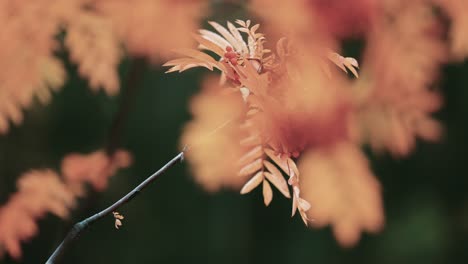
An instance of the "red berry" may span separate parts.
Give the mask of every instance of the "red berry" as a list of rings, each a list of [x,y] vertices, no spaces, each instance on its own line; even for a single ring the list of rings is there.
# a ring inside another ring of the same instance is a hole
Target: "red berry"
[[[237,56],[236,53],[232,52],[233,51],[229,51],[225,53],[225,57],[229,59],[235,58]]]
[[[231,64],[233,65],[237,65],[237,58],[234,58],[230,59]]]
[[[233,50],[232,47],[228,46],[227,45],[226,50],[227,52],[231,52]]]

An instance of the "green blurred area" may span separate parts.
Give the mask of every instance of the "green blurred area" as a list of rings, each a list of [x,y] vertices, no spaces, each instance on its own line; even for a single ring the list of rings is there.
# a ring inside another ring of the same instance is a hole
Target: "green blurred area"
[[[386,216],[386,228],[378,235],[364,235],[359,244],[351,249],[343,249],[338,246],[329,228],[321,229],[307,229],[298,217],[290,218],[290,201],[283,198],[276,192],[272,204],[266,209],[258,189],[244,197],[233,191],[210,194],[194,183],[186,163],[173,167],[137,198],[120,210],[125,217],[122,229],[116,230],[111,216],[91,227],[67,253],[63,263],[270,263],[426,263],[468,263],[468,136],[468,63],[451,65],[444,68],[440,84],[446,104],[437,116],[446,127],[444,139],[438,144],[420,143],[412,156],[398,160],[385,156],[371,158],[374,171],[382,184]],[[81,201],[80,206],[67,222],[50,215],[39,222],[41,232],[29,242],[23,244],[24,263],[43,263],[62,239],[72,224],[111,204],[174,156],[180,150],[178,140],[185,122],[190,119],[188,104],[190,97],[198,91],[200,82],[207,71],[195,70],[186,73],[165,75],[159,67],[148,67],[142,74],[143,80],[125,126],[121,146],[131,151],[134,156],[134,165],[111,178],[108,189],[102,193],[93,193]],[[86,81],[77,76],[76,70],[68,61],[69,81],[48,106],[37,105],[26,112],[24,123],[0,138],[0,203],[4,203],[15,189],[16,177],[30,169],[51,167],[57,169],[63,156],[71,152],[89,152],[105,146],[112,121],[118,108],[120,97],[110,98],[101,93],[95,94],[88,89]],[[131,62],[122,63],[120,79],[125,80]],[[221,14],[223,21],[240,13]],[[15,263],[6,256],[0,263]]]

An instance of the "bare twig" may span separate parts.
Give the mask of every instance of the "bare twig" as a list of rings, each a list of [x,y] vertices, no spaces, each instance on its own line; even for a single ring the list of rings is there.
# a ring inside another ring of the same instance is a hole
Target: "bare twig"
[[[115,153],[120,146],[122,137],[127,119],[134,103],[142,82],[144,76],[144,72],[147,66],[147,61],[143,58],[136,57],[130,61],[129,70],[127,74],[123,89],[119,98],[119,104],[118,109],[112,121],[112,123],[109,129],[107,141],[105,148],[106,153],[111,161],[113,161]],[[87,194],[86,198],[80,206],[78,213],[80,215],[85,212],[95,210],[94,207],[95,202],[98,197],[98,193],[94,190],[90,189]],[[63,228],[59,237],[60,241],[64,234],[64,230],[67,231],[73,226],[68,222]]]
[[[45,264],[53,264],[57,263],[58,259],[62,256],[67,249],[81,234],[85,230],[91,225],[106,216],[112,214],[112,212],[130,201],[152,182],[157,179],[158,176],[162,174],[168,169],[174,165],[179,161],[183,161],[185,149],[181,152],[157,171],[151,175],[130,192],[113,204],[107,208],[95,214],[94,215],[79,222],[74,225],[65,238],[49,258]]]

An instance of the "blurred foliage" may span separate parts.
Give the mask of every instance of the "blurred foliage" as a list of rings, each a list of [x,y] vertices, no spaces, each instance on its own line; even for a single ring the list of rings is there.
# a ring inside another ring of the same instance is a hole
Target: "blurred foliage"
[[[283,211],[289,211],[289,200],[278,199],[267,208],[263,205],[260,191],[256,190],[252,195],[240,196],[237,192],[226,191],[215,194],[207,194],[193,181],[185,163],[172,168],[143,194],[119,211],[125,216],[121,230],[116,230],[111,216],[91,227],[68,252],[63,263],[271,263],[465,263],[468,259],[468,151],[468,62],[446,66],[440,81],[445,102],[443,109],[436,114],[445,127],[445,136],[438,145],[420,142],[414,154],[407,158],[396,160],[386,155],[371,156],[373,168],[382,184],[386,215],[386,226],[381,234],[373,236],[366,235],[354,249],[343,249],[338,246],[329,229],[314,230],[306,229],[299,218],[292,219]],[[142,72],[144,79],[126,123],[122,145],[133,153],[135,162],[132,167],[111,178],[107,191],[90,195],[81,201],[82,205],[66,223],[53,216],[49,216],[40,221],[40,233],[24,246],[23,263],[43,263],[74,222],[78,221],[115,201],[167,161],[178,152],[179,138],[183,124],[190,119],[188,108],[188,100],[198,89],[204,70],[194,70],[178,76],[165,75],[159,67],[151,67]],[[107,97],[102,91],[97,95],[87,88],[87,82],[79,77],[76,68],[67,62],[69,81],[47,106],[38,105],[26,111],[24,123],[0,138],[0,203],[4,203],[15,189],[17,176],[32,168],[59,167],[61,158],[70,151],[88,152],[100,147],[106,143],[109,128],[121,97]],[[234,8],[215,13],[224,20],[242,17]],[[130,62],[126,61],[121,65],[120,78],[125,78]],[[7,256],[0,263],[15,263]],[[356,44],[350,43],[347,48],[356,51]]]
[[[382,182],[387,219],[386,227],[380,235],[365,236],[355,249],[343,250],[335,242],[328,229],[312,230],[306,229],[298,218],[291,219],[283,212],[289,208],[288,200],[279,199],[268,208],[263,207],[260,190],[249,196],[240,196],[234,192],[223,192],[213,195],[203,192],[191,179],[185,164],[174,167],[143,194],[120,211],[125,217],[123,227],[119,230],[114,229],[112,217],[97,224],[84,234],[68,254],[64,263],[180,263],[187,262],[220,263],[299,263],[310,262],[333,263],[464,263],[468,257],[466,246],[468,242],[468,186],[466,160],[468,148],[468,114],[468,74],[468,63],[446,66],[442,81],[445,106],[437,116],[446,126],[445,139],[439,144],[420,144],[415,154],[406,159],[394,160],[386,156],[373,158],[373,167]],[[151,68],[144,72],[145,78],[126,126],[122,145],[134,153],[135,163],[132,168],[111,178],[108,191],[85,198],[86,206],[65,223],[52,216],[40,222],[40,234],[24,246],[24,263],[43,262],[62,238],[71,224],[110,204],[160,166],[176,153],[182,124],[189,119],[187,101],[197,90],[202,71],[193,71],[176,78],[163,74],[159,68]],[[109,98],[103,95],[95,96],[86,87],[85,82],[77,77],[73,68],[68,68],[72,79],[48,106],[38,106],[27,112],[24,124],[1,138],[0,194],[3,203],[14,189],[16,177],[30,168],[48,167],[52,164],[58,165],[62,156],[69,151],[89,151],[105,143],[105,137],[119,98]],[[123,77],[128,66],[125,62],[122,67]],[[0,263],[14,263],[8,257]]]

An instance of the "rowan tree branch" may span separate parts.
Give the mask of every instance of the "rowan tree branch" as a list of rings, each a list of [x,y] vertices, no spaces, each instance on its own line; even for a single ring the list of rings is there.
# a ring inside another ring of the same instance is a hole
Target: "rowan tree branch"
[[[135,57],[130,62],[129,69],[126,75],[125,79],[119,99],[119,103],[117,111],[113,119],[109,129],[107,140],[105,147],[106,154],[108,155],[109,159],[113,160],[115,153],[121,144],[121,140],[128,117],[131,111],[142,82],[147,65],[146,59],[141,57]],[[80,215],[90,211],[95,210],[94,206],[95,202],[98,197],[98,193],[94,190],[90,189],[87,194],[86,199],[81,203],[80,208],[75,211]],[[58,241],[60,241],[66,231],[70,230],[73,226],[68,222],[65,227],[63,227]]]
[[[114,211],[130,201],[139,194],[144,189],[150,184],[157,179],[158,176],[162,174],[167,170],[178,162],[183,161],[185,149],[177,155],[157,171],[151,175],[142,182],[135,188],[123,197],[113,204],[105,209],[75,224],[61,243],[49,258],[45,264],[55,264],[64,253],[71,245],[75,241],[76,241],[83,231],[84,231],[91,225],[108,215],[111,215],[113,211]]]

